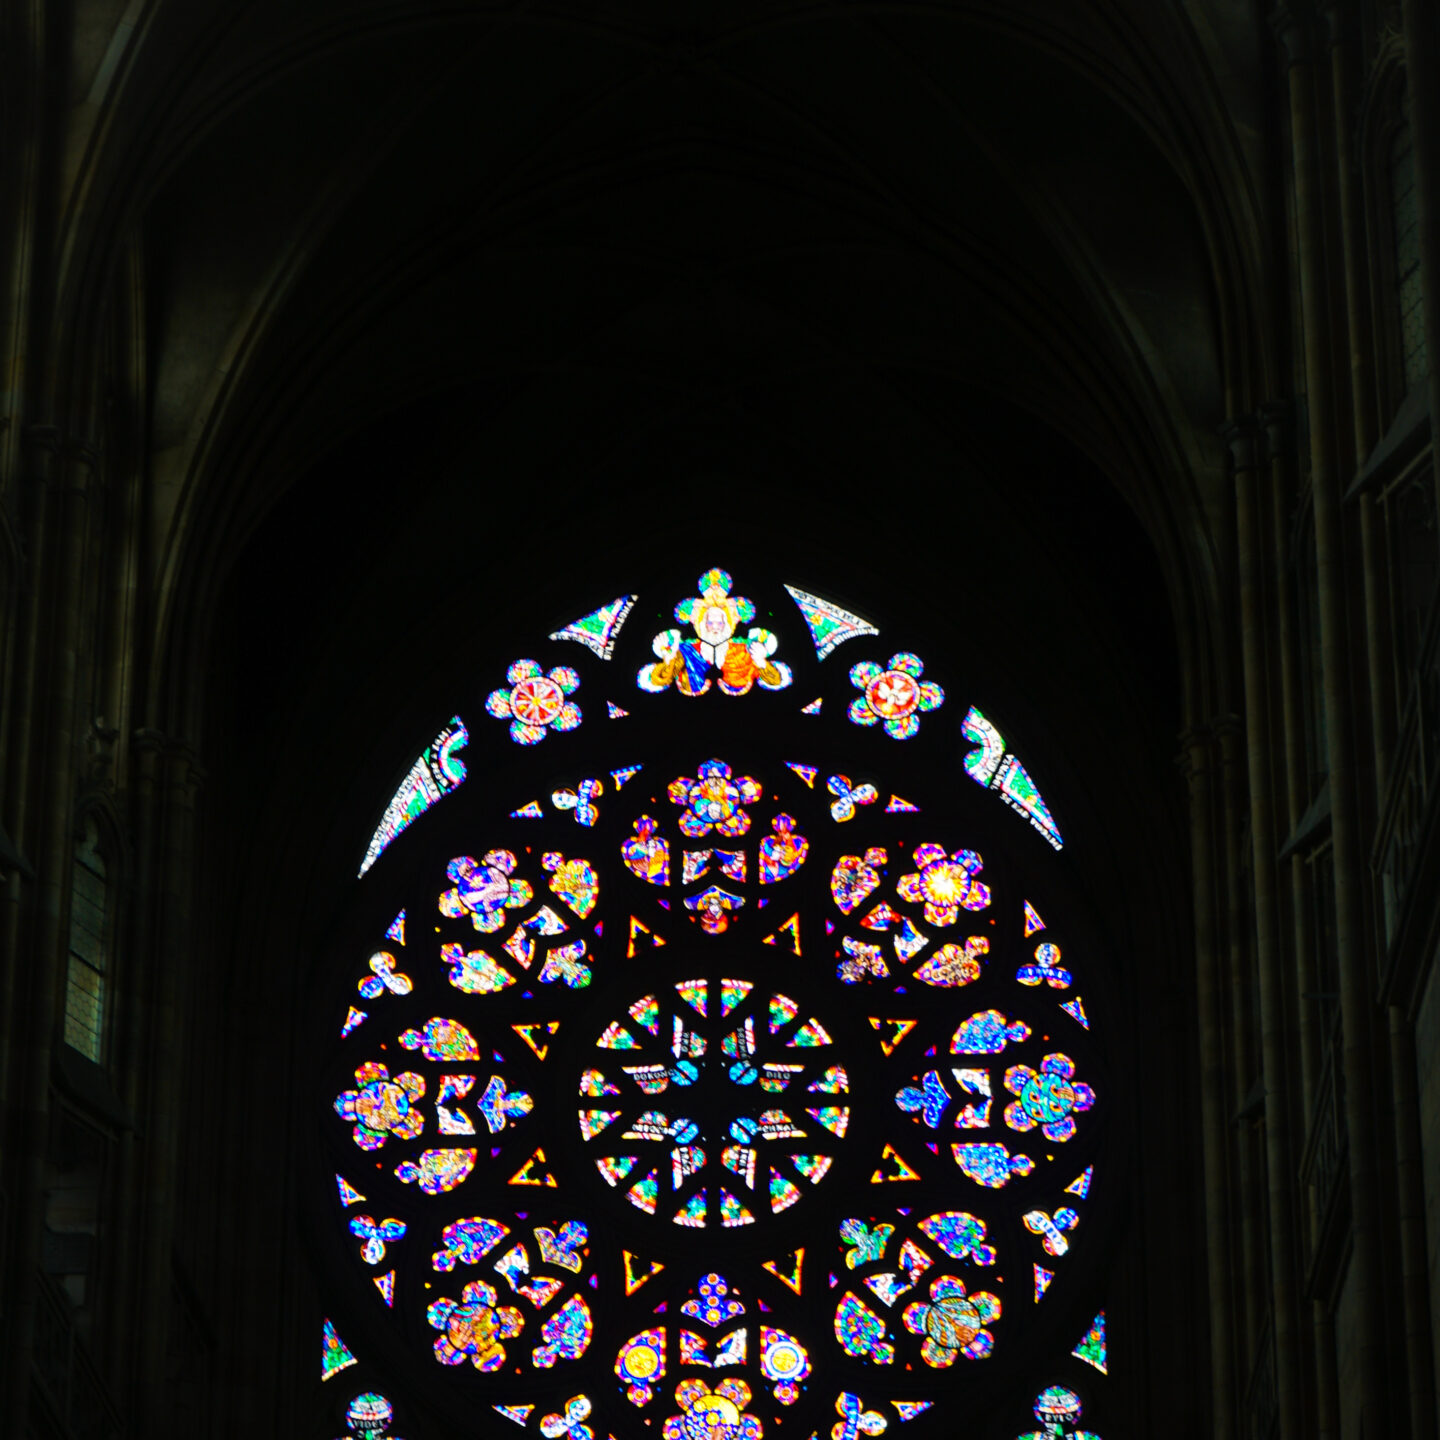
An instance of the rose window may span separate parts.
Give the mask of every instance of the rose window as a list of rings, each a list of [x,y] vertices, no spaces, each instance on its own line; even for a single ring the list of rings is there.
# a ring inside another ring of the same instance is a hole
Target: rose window
[[[321,1368],[337,1434],[402,1431],[411,1440],[510,1424],[552,1440],[750,1440],[948,1432],[1014,1437],[1041,1416],[1036,1394],[1068,1396],[1104,1423],[1108,1140],[1103,946],[1055,854],[1062,835],[1032,776],[985,713],[957,703],[962,678],[887,642],[869,622],[793,587],[768,589],[712,568],[680,597],[625,596],[485,666],[457,715],[417,760],[366,851],[353,922],[335,944],[339,1004],[321,1054],[323,1123],[305,1160],[326,1214],[314,1254],[326,1297]]]

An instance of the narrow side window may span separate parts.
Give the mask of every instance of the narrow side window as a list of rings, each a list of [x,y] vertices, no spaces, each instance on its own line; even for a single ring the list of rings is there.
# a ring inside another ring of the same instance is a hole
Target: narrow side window
[[[107,879],[105,861],[100,849],[98,827],[93,817],[87,817],[75,850],[73,868],[64,1036],[66,1043],[97,1064],[103,1061],[106,1007],[107,935]]]
[[[1390,148],[1389,167],[1395,253],[1396,300],[1398,311],[1404,380],[1407,390],[1418,384],[1429,373],[1423,322],[1423,297],[1421,288],[1420,243],[1412,129],[1407,118],[1395,132]]]

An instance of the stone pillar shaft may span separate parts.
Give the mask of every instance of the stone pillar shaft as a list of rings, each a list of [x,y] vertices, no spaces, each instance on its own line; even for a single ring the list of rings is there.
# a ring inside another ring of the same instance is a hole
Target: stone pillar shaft
[[[172,1256],[179,1191],[178,1158],[180,1128],[185,1110],[182,1086],[181,1022],[187,1013],[185,977],[193,928],[194,866],[197,772],[191,750],[182,744],[171,744],[160,765],[161,821],[156,871],[160,903],[154,930],[156,953],[149,1053],[151,1070],[148,1115],[150,1134],[145,1164],[144,1251],[150,1271],[142,1306],[142,1326],[137,1363],[136,1426],[162,1430],[169,1412],[165,1364],[167,1343],[174,1318]]]
[[[1289,1080],[1285,1039],[1285,1006],[1281,964],[1280,923],[1271,762],[1271,734],[1265,646],[1263,541],[1257,483],[1262,435],[1257,422],[1247,421],[1229,428],[1236,492],[1237,535],[1251,834],[1253,839],[1256,955],[1259,984],[1269,1212],[1271,1310],[1273,1315],[1277,1406],[1282,1440],[1302,1434],[1299,1363],[1298,1240],[1295,1197],[1295,1171],[1291,1142]]]
[[[1233,1345],[1234,1313],[1232,1300],[1224,1060],[1213,850],[1214,842],[1212,814],[1213,740],[1207,731],[1190,730],[1183,739],[1189,792],[1197,975],[1196,986],[1199,1035],[1207,1257],[1209,1283],[1211,1367],[1213,1400],[1212,1431],[1215,1440],[1233,1440],[1236,1435],[1235,1355]]]
[[[1421,1129],[1418,1080],[1413,1027],[1402,1007],[1389,1006],[1391,1079],[1393,1091],[1401,1271],[1406,1336],[1405,1346],[1412,1434],[1416,1440],[1434,1440],[1436,1433],[1436,1410]]]
[[[1371,1031],[1374,993],[1369,964],[1354,772],[1354,730],[1350,708],[1351,663],[1340,486],[1334,437],[1335,402],[1329,280],[1326,272],[1322,179],[1316,124],[1315,64],[1310,30],[1285,7],[1279,16],[1282,39],[1286,41],[1301,293],[1304,320],[1305,366],[1331,814],[1335,901],[1353,1245],[1350,1269],[1357,1298],[1361,1400],[1366,1434],[1391,1434],[1386,1338]]]
[[[1440,80],[1440,8],[1431,0],[1402,0],[1408,102],[1413,141],[1421,265],[1420,270],[1423,299],[1423,317],[1428,363],[1429,407],[1433,426],[1440,422]],[[1437,495],[1440,499],[1440,444],[1432,444],[1432,461]]]
[[[1223,867],[1226,947],[1228,959],[1231,1093],[1228,1114],[1241,1111],[1261,1073],[1255,1053],[1252,976],[1250,966],[1245,878],[1240,856],[1241,814],[1245,738],[1236,716],[1224,716],[1216,725],[1222,763],[1220,772],[1222,832],[1219,858]],[[1267,1266],[1260,1197],[1263,1182],[1256,1163],[1256,1149],[1246,1126],[1231,1130],[1234,1153],[1234,1203],[1240,1219],[1239,1283],[1244,1315],[1236,1317],[1236,1344],[1243,1363],[1239,1379],[1242,1391],[1263,1329],[1267,1301],[1265,1277]]]
[[[1262,409],[1270,471],[1272,550],[1276,574],[1276,596],[1283,745],[1285,765],[1286,831],[1292,834],[1299,825],[1308,805],[1303,710],[1296,603],[1288,543],[1293,488],[1288,441],[1289,407],[1276,402]],[[1313,1106],[1322,1062],[1323,1045],[1315,1003],[1302,998],[1317,991],[1309,877],[1303,856],[1296,854],[1288,861],[1299,1040],[1300,1080],[1300,1114],[1306,1122]]]

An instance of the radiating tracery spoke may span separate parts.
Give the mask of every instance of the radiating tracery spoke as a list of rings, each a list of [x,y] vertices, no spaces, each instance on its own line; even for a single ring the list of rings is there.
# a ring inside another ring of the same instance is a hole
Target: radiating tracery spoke
[[[804,1016],[796,1000],[743,979],[692,980],[638,999],[597,1038],[595,1064],[581,1075],[579,1120],[582,1138],[596,1146],[595,1164],[602,1178],[640,1210],[690,1227],[750,1225],[762,1214],[786,1211],[827,1174],[849,1123],[849,1075],[831,1055],[832,1037],[818,1018]]]

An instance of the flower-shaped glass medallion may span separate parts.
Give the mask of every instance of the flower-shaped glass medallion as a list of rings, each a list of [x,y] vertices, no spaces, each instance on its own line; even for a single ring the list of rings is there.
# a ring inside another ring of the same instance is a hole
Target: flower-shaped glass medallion
[[[970,1359],[984,1359],[994,1348],[994,1334],[985,1327],[1001,1317],[1002,1307],[999,1298],[985,1290],[968,1296],[964,1281],[944,1274],[931,1283],[929,1303],[915,1302],[906,1307],[903,1316],[904,1328],[923,1338],[920,1354],[926,1363],[937,1368],[950,1367],[960,1355]]]
[[[510,720],[510,737],[519,745],[533,745],[544,739],[548,731],[565,732],[575,729],[582,721],[579,706],[567,698],[580,686],[580,677],[574,669],[564,666],[553,667],[547,674],[535,660],[519,659],[507,671],[508,689],[502,687],[491,692],[486,701],[486,709],[494,718]]]
[[[857,663],[850,671],[851,683],[862,692],[851,704],[848,713],[852,723],[864,726],[882,724],[887,734],[896,739],[909,739],[920,732],[920,715],[937,709],[944,701],[944,689],[934,682],[922,681],[924,666],[919,657],[907,651],[891,656],[886,668],[869,661]]]

